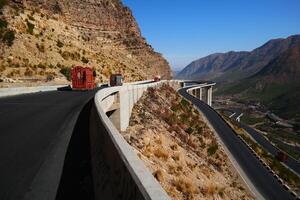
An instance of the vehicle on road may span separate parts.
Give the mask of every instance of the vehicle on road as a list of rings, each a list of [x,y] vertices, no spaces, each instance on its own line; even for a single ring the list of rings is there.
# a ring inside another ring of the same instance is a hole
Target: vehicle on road
[[[96,74],[92,69],[88,67],[77,66],[73,68],[72,69],[71,73],[72,83],[72,89],[75,90],[93,90],[95,87],[94,79],[95,79]]]
[[[161,80],[161,76],[155,76],[154,78],[154,82],[157,82]]]
[[[110,77],[110,85],[111,87],[116,86],[122,86],[123,84],[123,78],[122,74],[112,74]]]
[[[276,158],[280,161],[285,163],[286,162],[288,158],[287,154],[281,151],[279,151],[276,156]]]

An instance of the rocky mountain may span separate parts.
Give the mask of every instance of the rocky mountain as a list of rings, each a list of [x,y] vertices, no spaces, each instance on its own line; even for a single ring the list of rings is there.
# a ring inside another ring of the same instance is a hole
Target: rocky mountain
[[[252,77],[250,78],[257,79],[261,79],[262,81],[275,82],[289,83],[290,82],[296,82],[300,83],[300,45],[294,47],[289,49],[285,52],[281,54],[264,67],[264,68]]]
[[[248,52],[238,52],[230,51],[232,52],[224,53],[216,53],[194,61],[177,74],[176,78],[189,79],[213,79],[222,76],[226,70],[240,63],[243,58],[249,54]]]
[[[219,94],[230,95],[230,94],[237,95],[242,99],[258,100],[266,105],[276,113],[280,114],[283,116],[299,118],[300,120],[300,104],[299,106],[300,98],[300,44],[287,50],[271,61],[257,73],[250,77],[234,83],[228,85],[223,88],[221,87],[218,92]]]
[[[220,81],[233,81],[242,79],[251,76],[259,71],[272,60],[288,49],[300,44],[300,35],[294,35],[284,39],[274,39],[269,41],[260,47],[250,52],[233,52],[213,54],[209,56],[200,59],[193,62],[181,71],[177,76],[178,78],[189,79],[202,79]]]
[[[151,78],[155,75],[160,75],[170,79],[172,74],[168,63],[159,53],[155,52],[142,36],[138,26],[129,8],[123,5],[121,0],[17,0],[5,1],[1,0],[0,31],[1,40],[0,47],[0,76],[7,77],[23,81],[35,79],[44,80],[48,77],[52,77],[56,79],[64,79],[64,77],[60,72],[64,71],[74,65],[85,65],[93,67],[98,73],[98,82],[107,81],[110,74],[120,72],[124,74],[126,81],[138,80]]]

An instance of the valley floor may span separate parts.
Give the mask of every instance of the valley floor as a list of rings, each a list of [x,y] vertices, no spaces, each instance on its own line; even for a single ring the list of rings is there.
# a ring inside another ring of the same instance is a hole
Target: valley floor
[[[276,146],[286,152],[299,161],[300,161],[300,130],[297,126],[293,119],[290,120],[282,119],[274,115],[276,119],[270,118],[270,111],[264,106],[256,102],[247,102],[239,101],[232,97],[228,96],[219,96],[215,98],[213,107],[219,111],[226,116],[231,116],[231,119],[235,120],[240,114],[244,114],[240,117],[240,121],[245,124],[246,124],[259,131],[270,141]],[[293,128],[288,126],[292,124]]]

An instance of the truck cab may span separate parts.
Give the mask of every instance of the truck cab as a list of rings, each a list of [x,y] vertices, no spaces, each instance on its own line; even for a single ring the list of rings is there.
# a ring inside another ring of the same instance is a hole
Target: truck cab
[[[110,77],[110,85],[111,87],[116,86],[122,86],[123,84],[123,78],[122,74],[112,74]]]
[[[95,88],[94,77],[95,79],[94,74],[92,69],[88,67],[77,66],[73,68],[71,72],[72,82],[72,89],[75,90],[92,90]]]

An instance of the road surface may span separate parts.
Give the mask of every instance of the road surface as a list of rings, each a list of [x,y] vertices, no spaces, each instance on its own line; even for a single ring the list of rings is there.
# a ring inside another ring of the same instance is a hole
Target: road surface
[[[279,151],[276,147],[269,142],[264,136],[254,129],[244,124],[241,124],[241,127],[247,131],[256,141],[259,144],[268,152],[275,156],[276,156]],[[288,155],[288,158],[285,164],[291,169],[295,172],[300,175],[300,165],[298,161]]]
[[[274,146],[270,141],[266,139],[263,135],[253,128],[243,123],[239,123],[242,128],[260,145],[268,152],[274,156],[276,156],[279,151],[279,149]],[[299,175],[300,175],[300,163],[295,159],[288,155],[287,154],[288,157],[287,162],[284,164],[291,169],[296,173]],[[225,109],[227,110],[235,113],[234,119],[235,118],[242,113],[240,110],[233,110]],[[284,143],[280,141],[277,142],[282,143],[280,144],[284,145]],[[287,145],[285,145],[289,148],[291,148],[291,146]]]
[[[47,92],[21,95],[10,97],[0,98],[0,200],[33,199],[55,199],[55,195],[58,185],[63,166],[65,155],[70,138],[78,116],[81,110],[88,100],[94,96],[95,92],[52,91],[54,92]]]
[[[182,96],[191,101],[197,108],[201,110],[214,128],[229,151],[252,183],[260,194],[266,199],[279,200],[285,199],[286,200],[291,199],[295,199],[291,194],[282,187],[279,183],[267,170],[258,160],[251,152],[245,144],[236,136],[232,130],[214,110],[206,104],[198,99],[187,93],[187,88],[183,88],[178,91]]]

